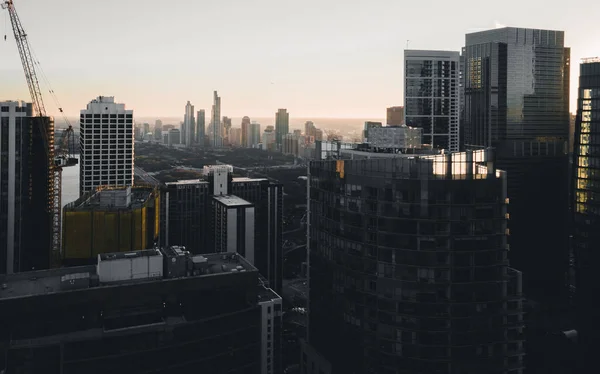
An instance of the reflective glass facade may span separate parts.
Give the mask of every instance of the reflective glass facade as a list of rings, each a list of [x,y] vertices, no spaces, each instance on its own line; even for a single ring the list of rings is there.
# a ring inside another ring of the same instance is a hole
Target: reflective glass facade
[[[404,54],[405,60],[405,110],[406,126],[423,128],[423,143],[433,145],[433,147],[455,151],[459,151],[459,63],[460,57],[459,52],[405,50]]]
[[[421,157],[385,157],[381,154],[364,155],[372,159],[360,159],[359,151],[352,153],[352,160],[322,161],[311,162],[309,169],[308,243],[309,247],[309,344],[332,365],[333,373],[520,373],[522,369],[523,341],[523,323],[520,273],[507,266],[507,207],[505,174],[486,162],[486,151],[471,152]]]
[[[543,303],[560,303],[566,299],[565,275],[568,269],[568,164],[567,147],[569,116],[569,69],[570,49],[564,47],[564,32],[518,28],[500,28],[466,35],[466,45],[461,59],[464,95],[461,124],[465,147],[496,147],[496,166],[507,171],[508,181],[510,244],[510,264],[523,271],[527,296]],[[542,258],[545,266],[539,266]]]
[[[564,31],[557,31],[516,28],[504,28],[467,34],[464,52],[464,70],[465,108],[463,124],[466,144],[490,146],[501,140],[533,140],[544,141],[568,139],[569,108],[569,79],[570,49],[564,47]]]
[[[581,348],[583,354],[582,369],[587,368],[589,373],[598,371],[597,353],[600,348],[600,305],[597,299],[600,294],[600,280],[597,273],[600,260],[600,194],[600,61],[581,64],[580,71],[579,93],[574,142],[573,177],[573,211],[574,215],[573,236],[573,246],[576,264],[576,297]]]

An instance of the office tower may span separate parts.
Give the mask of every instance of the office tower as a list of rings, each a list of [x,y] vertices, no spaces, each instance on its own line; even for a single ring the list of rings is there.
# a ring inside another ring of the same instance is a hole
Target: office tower
[[[197,113],[197,119],[196,117],[197,125],[197,130],[195,135],[196,143],[203,147],[205,144],[205,136],[206,132],[205,125],[205,111],[200,109]]]
[[[181,131],[178,129],[170,129],[168,133],[168,145],[171,146],[181,144]]]
[[[162,141],[163,136],[162,135],[162,131],[161,127],[156,127],[154,130],[153,134],[154,136],[154,140],[158,141]]]
[[[226,116],[223,116],[222,120],[222,124],[223,138],[226,139],[227,139],[227,144],[230,145],[229,140],[229,132],[231,128],[232,124],[232,123],[231,119]]]
[[[249,130],[251,121],[249,117],[248,116],[244,116],[241,123],[241,146],[245,148],[249,148],[252,146],[249,144],[250,134]]]
[[[196,142],[194,139],[196,132],[195,125],[194,110],[194,106],[188,101],[185,108],[185,112],[184,123],[183,123],[181,136],[182,144],[185,144],[186,147],[189,147]]]
[[[570,49],[564,47],[564,32],[515,28],[501,28],[466,35],[466,46],[463,51],[464,67],[464,121],[462,121],[466,147],[496,147],[496,166],[507,171],[508,194],[509,198],[510,257],[511,265],[523,272],[525,292],[533,299],[549,306],[566,301],[565,274],[568,269],[567,233],[568,219],[568,166],[567,146],[569,117],[569,69]],[[544,260],[544,266],[540,266],[540,259]]]
[[[387,108],[387,112],[386,123],[389,126],[400,126],[404,124],[404,107],[402,106],[394,106],[396,107],[391,107]]]
[[[369,129],[374,128],[380,128],[382,127],[382,123],[380,122],[370,121],[366,121],[364,125],[363,134],[363,140],[366,142],[368,142],[368,135]],[[321,135],[321,139],[318,140],[322,140],[322,136]]]
[[[289,133],[289,114],[286,109],[278,109],[278,111],[276,114],[276,122],[275,126],[276,140],[276,149],[280,151],[281,149],[282,140],[283,136]]]
[[[508,267],[506,220],[507,199],[505,173],[494,168],[492,150],[486,150],[431,155],[388,153],[343,149],[339,160],[311,162],[308,169],[309,187],[308,200],[309,312],[308,343],[303,350],[302,366],[315,362],[331,369],[330,373],[521,373],[523,350],[523,314],[519,272]],[[308,357],[314,350],[319,357]]]
[[[278,144],[277,142],[277,134],[275,128],[272,126],[267,126],[263,132],[261,141],[263,148],[263,150],[274,151],[277,149],[279,143],[280,145],[281,144],[282,138],[280,139]]]
[[[0,302],[0,366],[8,373],[148,373],[196,372],[201,368],[202,373],[279,373],[281,320],[282,312],[281,298],[271,289],[262,284],[257,269],[236,253],[224,253],[195,256],[180,248],[166,248],[141,251],[98,255],[98,265],[63,268],[1,277]]]
[[[221,106],[221,98],[218,96],[217,91],[214,91],[214,103],[212,107],[212,114],[211,121],[209,139],[210,137],[211,147],[216,148],[222,147],[223,143],[222,134],[222,128],[220,120]]]
[[[572,210],[573,214],[573,246],[576,268],[576,302],[578,341],[581,354],[577,372],[596,372],[600,366],[597,356],[600,345],[600,322],[598,318],[600,311],[597,298],[600,291],[600,281],[597,275],[597,267],[600,262],[600,209],[598,205],[600,190],[600,135],[600,58],[584,59],[580,67],[579,90],[574,141]]]
[[[242,129],[240,128],[231,128],[229,131],[229,141],[230,145],[236,147],[240,147],[242,144],[241,140],[242,136]]]
[[[149,133],[150,133],[150,127],[149,123],[144,123],[143,126],[143,135],[145,135]]]
[[[160,129],[162,130],[163,123],[162,120],[158,119],[155,122],[155,129]]]
[[[98,254],[114,252],[123,252],[148,249],[153,247],[158,238],[160,226],[160,194],[158,190],[147,187],[129,187],[115,188],[86,193],[79,199],[65,206],[63,210],[63,236],[62,249],[63,263],[68,265],[79,264],[86,264],[95,260]]]
[[[162,134],[162,142],[163,144],[167,144],[168,146],[169,142],[169,136],[168,132]]]
[[[315,132],[315,141],[322,141],[323,139],[323,131],[320,129],[316,129]]]
[[[296,134],[287,134],[283,136],[282,143],[282,153],[285,154],[293,155],[298,158],[300,146],[300,135]]]
[[[460,52],[444,51],[404,50],[405,68],[405,104],[404,108],[406,125],[423,129],[423,142],[431,145],[437,149],[446,149],[454,152],[459,150],[459,112],[460,100],[459,96]]]
[[[315,137],[316,129],[316,128],[313,122],[311,121],[306,121],[304,135],[308,137]]]
[[[235,252],[241,255],[253,265],[255,262],[255,250],[254,246],[255,224],[255,209],[253,204],[241,198],[234,195],[220,195],[212,197],[212,209],[215,252]]]
[[[166,183],[161,196],[162,207],[161,218],[161,245],[183,245],[192,253],[199,254],[214,251],[215,241],[212,229],[214,225],[214,214],[211,200],[213,196],[232,195],[244,200],[253,205],[255,210],[254,233],[254,264],[276,292],[281,292],[283,275],[282,229],[283,225],[283,186],[263,178],[231,178],[232,169],[229,165],[207,166],[204,179],[186,180]]]
[[[252,148],[256,148],[261,141],[261,126],[258,122],[252,121],[249,127],[249,143],[248,147]]]
[[[7,274],[34,269],[44,269],[49,267],[52,248],[52,220],[54,189],[55,182],[53,169],[54,159],[54,148],[48,149],[46,145],[54,143],[54,124],[51,118],[32,117],[32,104],[15,101],[2,101],[0,105],[0,274]]]
[[[134,177],[133,173],[134,165],[133,110],[125,110],[125,104],[115,103],[114,97],[100,96],[87,104],[87,109],[81,110],[80,123],[80,196],[89,191],[93,190],[99,186],[124,186],[133,185]]]

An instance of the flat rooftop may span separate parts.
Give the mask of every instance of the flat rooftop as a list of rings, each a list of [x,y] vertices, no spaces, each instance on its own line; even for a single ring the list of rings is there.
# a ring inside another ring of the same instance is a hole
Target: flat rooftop
[[[100,254],[101,261],[107,261],[120,259],[131,258],[143,257],[160,256],[161,254],[160,250],[156,249],[145,250],[128,252],[122,252],[110,253]]]
[[[259,284],[258,289],[258,303],[263,302],[281,299],[281,297],[274,291],[270,288],[267,287],[263,284]]]
[[[64,209],[71,210],[87,210],[96,209],[100,210],[123,209],[135,209],[142,208],[152,196],[153,190],[147,187],[132,187],[129,197],[130,201],[129,205],[124,204],[126,197],[126,189],[110,189],[97,191],[90,195],[86,195],[67,205]]]
[[[197,179],[191,179],[189,180],[179,180],[175,182],[170,182],[164,183],[168,186],[172,186],[171,185],[175,186],[180,185],[185,185],[204,184],[208,184],[208,181]]]
[[[213,199],[228,207],[247,206],[252,206],[253,204],[237,196],[233,195],[221,195],[219,196],[214,196]]]
[[[240,182],[258,182],[267,180],[269,179],[263,178],[256,178],[240,177],[231,178],[233,183]]]
[[[97,275],[96,265],[84,266],[72,267],[38,271],[26,272],[0,276],[0,300],[44,295],[56,293],[80,291],[91,288],[117,287],[124,284],[132,284],[130,282],[103,284],[97,286],[72,290],[61,290],[61,277],[66,276],[72,279],[78,277],[73,275],[83,274],[87,273],[92,277]],[[207,264],[206,271],[199,275],[191,276],[185,278],[201,278],[216,275],[233,275],[239,273],[230,271],[241,266],[243,271],[257,271],[257,269],[237,253],[215,253],[201,255],[207,259]],[[173,279],[150,279],[140,280],[139,283],[171,281],[183,278],[177,278]]]

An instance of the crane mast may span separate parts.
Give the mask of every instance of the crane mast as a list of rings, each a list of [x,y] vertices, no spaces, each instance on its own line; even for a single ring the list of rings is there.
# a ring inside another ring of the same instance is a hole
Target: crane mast
[[[37,127],[43,142],[43,146],[48,163],[50,177],[53,181],[53,189],[49,191],[52,196],[48,208],[51,215],[52,225],[51,261],[59,259],[61,242],[61,221],[62,167],[77,165],[78,161],[75,157],[71,157],[73,150],[69,146],[74,147],[73,134],[73,128],[63,114],[68,127],[60,141],[61,146],[57,156],[55,152],[54,143],[54,129],[49,117],[47,116],[32,52],[26,33],[14,6],[13,0],[0,0],[0,8],[8,10],[13,31],[32,102],[34,116],[38,117],[38,121],[34,121],[32,126]],[[30,171],[30,192],[32,189],[32,177]],[[62,108],[58,109],[62,113]]]

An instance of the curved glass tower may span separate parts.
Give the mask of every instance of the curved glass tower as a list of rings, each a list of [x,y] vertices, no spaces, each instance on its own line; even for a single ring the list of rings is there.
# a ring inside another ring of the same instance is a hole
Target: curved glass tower
[[[491,149],[459,153],[424,156],[345,151],[353,159],[312,162],[309,169],[309,328],[308,345],[329,363],[333,373],[522,373],[523,339],[523,322],[520,272],[509,268],[507,257],[507,204],[505,172],[493,168]]]

